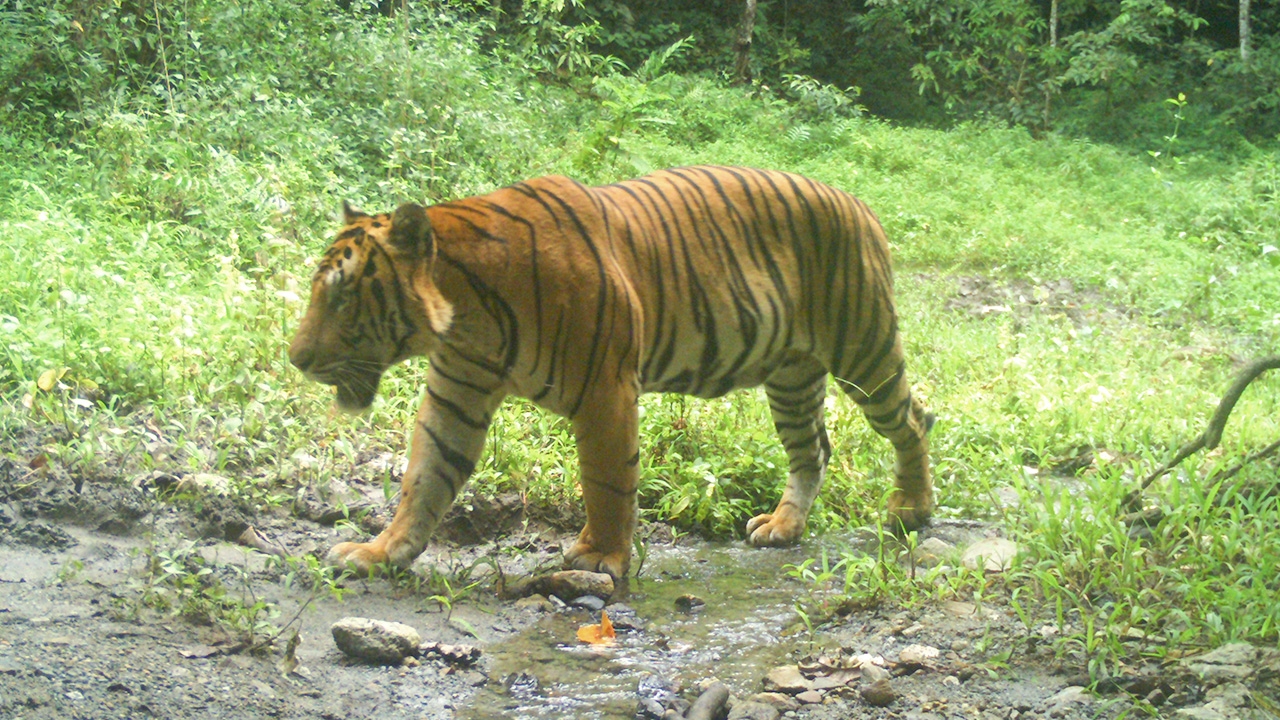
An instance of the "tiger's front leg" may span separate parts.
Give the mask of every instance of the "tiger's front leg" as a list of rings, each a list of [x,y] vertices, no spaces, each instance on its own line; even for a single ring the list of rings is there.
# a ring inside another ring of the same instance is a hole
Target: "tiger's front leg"
[[[444,375],[433,365],[428,374],[428,387],[415,423],[408,466],[402,482],[399,504],[392,522],[381,534],[368,543],[343,542],[333,547],[326,556],[329,563],[367,573],[383,563],[402,568],[409,566],[425,547],[429,538],[470,476],[481,454],[486,433],[494,411],[503,398],[499,393],[483,393],[476,384]]]
[[[578,539],[566,554],[566,561],[572,568],[607,573],[616,579],[625,578],[629,569],[632,540],[637,521],[638,451],[638,426],[637,393],[628,388],[589,398],[585,406],[573,419],[580,464],[580,479],[588,520]]]

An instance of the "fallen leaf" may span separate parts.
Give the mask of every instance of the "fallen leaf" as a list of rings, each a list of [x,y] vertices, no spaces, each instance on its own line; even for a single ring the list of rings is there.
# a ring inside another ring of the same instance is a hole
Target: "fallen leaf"
[[[31,470],[39,470],[48,466],[48,458],[46,454],[41,453],[29,461],[28,465]]]
[[[614,643],[616,636],[614,628],[605,611],[601,610],[601,623],[583,626],[578,629],[577,636],[581,642],[597,645],[609,645]]]

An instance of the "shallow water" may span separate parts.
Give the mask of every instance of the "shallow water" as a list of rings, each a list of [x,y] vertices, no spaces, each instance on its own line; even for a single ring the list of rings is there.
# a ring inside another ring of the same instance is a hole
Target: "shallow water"
[[[753,549],[738,543],[698,543],[685,547],[650,547],[641,579],[632,578],[624,603],[633,608],[643,630],[619,630],[617,644],[606,648],[591,648],[575,641],[578,626],[599,621],[599,615],[585,611],[543,614],[534,625],[501,645],[489,647],[491,681],[457,717],[472,720],[495,718],[537,718],[630,719],[636,716],[638,684],[651,674],[687,687],[713,675],[739,695],[755,693],[768,669],[786,662],[805,638],[782,636],[782,630],[798,621],[793,605],[807,593],[804,585],[786,575],[785,565],[799,563],[826,548],[830,552],[851,549],[853,540],[828,537],[821,543],[786,549]],[[689,593],[707,601],[699,611],[687,614],[676,609],[675,599]]]

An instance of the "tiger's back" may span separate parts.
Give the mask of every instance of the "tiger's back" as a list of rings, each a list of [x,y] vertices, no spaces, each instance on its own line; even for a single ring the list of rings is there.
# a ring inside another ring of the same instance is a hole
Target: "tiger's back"
[[[636,514],[635,489],[638,479],[637,397],[644,391],[679,392],[708,398],[763,383],[791,468],[779,507],[747,525],[754,545],[795,542],[823,480],[830,449],[823,417],[827,373],[862,407],[873,427],[892,441],[898,454],[897,485],[889,509],[905,527],[923,523],[933,505],[925,438],[930,420],[910,393],[897,326],[887,243],[877,219],[861,202],[841,191],[797,175],[751,169],[702,166],[668,170],[592,189],[563,177],[536,178],[486,195],[419,209],[426,231],[415,229],[420,248],[407,254],[430,269],[405,282],[428,305],[447,304],[450,321],[420,343],[433,360],[400,508],[391,527],[372,543],[339,545],[334,559],[362,565],[368,557],[398,560],[416,555],[476,461],[493,408],[508,394],[524,396],[574,420],[589,523],[568,555],[575,566],[625,575]],[[405,206],[389,219],[388,243],[396,248],[394,227],[409,226]]]

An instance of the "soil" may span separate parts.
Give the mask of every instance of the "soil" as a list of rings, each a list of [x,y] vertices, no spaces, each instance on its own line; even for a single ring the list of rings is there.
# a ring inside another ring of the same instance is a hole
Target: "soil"
[[[0,461],[0,718],[411,718],[635,718],[646,687],[660,686],[671,697],[696,698],[699,683],[715,676],[728,684],[738,704],[759,691],[771,668],[817,658],[879,657],[891,672],[892,704],[873,708],[852,686],[824,693],[820,702],[784,711],[798,718],[1107,718],[1132,710],[1130,693],[1195,700],[1195,693],[1171,686],[1161,668],[1139,668],[1101,697],[1069,689],[1089,682],[1086,669],[1054,655],[1050,627],[1029,635],[1004,598],[909,609],[888,604],[848,610],[810,632],[798,631],[794,603],[809,587],[788,577],[785,568],[819,552],[871,546],[865,534],[827,535],[793,549],[761,550],[682,537],[677,543],[663,526],[649,526],[647,567],[607,608],[620,632],[617,646],[599,651],[575,643],[575,628],[599,620],[598,612],[552,599],[499,600],[490,568],[496,562],[509,577],[557,566],[576,512],[530,511],[515,497],[461,501],[434,544],[406,576],[393,580],[344,580],[342,598],[311,589],[301,565],[235,543],[252,526],[263,547],[297,558],[317,555],[355,530],[343,527],[334,497],[302,492],[292,504],[266,506],[219,493],[216,478],[174,472],[80,473],[37,455],[35,438],[22,438]],[[344,657],[330,638],[329,625],[347,615],[402,622],[417,629],[425,641],[478,646],[483,654],[474,666],[456,666],[433,656],[393,668],[369,665]],[[356,478],[342,491],[368,505],[360,526],[374,532],[390,517],[380,482]],[[960,546],[1000,531],[978,522],[940,521],[922,535]],[[938,650],[924,665],[905,662],[902,653],[911,644]],[[288,640],[296,629],[300,641],[293,659],[285,659]]]

